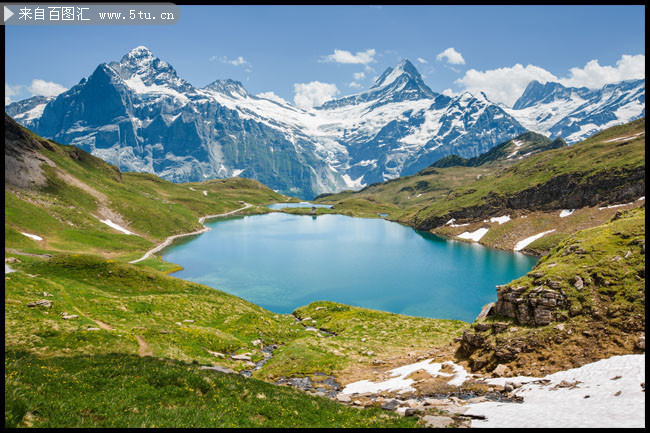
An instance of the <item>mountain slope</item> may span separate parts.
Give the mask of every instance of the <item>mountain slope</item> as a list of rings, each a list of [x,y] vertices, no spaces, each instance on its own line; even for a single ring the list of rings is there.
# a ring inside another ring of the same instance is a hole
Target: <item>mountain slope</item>
[[[571,369],[606,357],[644,352],[645,328],[645,206],[617,213],[612,219],[599,226],[576,232],[546,255],[528,274],[497,289],[498,299],[485,318],[479,319],[460,339],[459,353],[468,359],[473,370],[493,370],[499,363],[506,367],[509,375],[535,376],[542,372]]]
[[[45,249],[67,251],[83,250],[103,254],[134,256],[168,236],[200,229],[198,218],[203,215],[220,213],[240,208],[239,199],[255,204],[283,201],[285,197],[252,180],[237,178],[209,181],[199,184],[179,185],[142,173],[122,173],[116,167],[73,146],[65,146],[40,138],[19,125],[5,114],[5,248],[27,248],[35,252]],[[126,234],[101,221],[108,221],[133,234]],[[40,237],[40,242],[20,233],[26,233]]]
[[[415,227],[429,229],[443,225],[451,218],[462,220],[483,218],[516,209],[541,210],[572,209],[599,204],[610,204],[634,201],[645,194],[645,118],[628,124],[610,128],[574,146],[547,151],[523,160],[495,175],[481,179],[455,191],[445,200],[440,200],[418,211],[413,220]]]
[[[91,76],[57,97],[46,106],[34,129],[38,134],[64,143],[77,145],[124,170],[155,173],[166,179],[177,182],[229,177],[241,174],[259,180],[274,189],[305,197],[321,191],[334,189],[343,184],[342,178],[313,153],[313,145],[300,137],[294,140],[276,129],[219,103],[214,97],[215,87],[210,85],[204,90],[195,88],[178,76],[171,65],[155,57],[145,47],[138,47],[125,55],[120,61],[99,65]]]
[[[514,117],[526,128],[554,138],[562,136],[571,144],[584,139],[597,132],[612,126],[625,123],[645,116],[645,79],[640,79],[608,84],[599,89],[565,87],[559,83],[549,82],[542,84],[533,80],[511,109],[505,110]]]
[[[288,199],[252,180],[237,178],[176,185],[146,173],[126,173],[74,146],[65,146],[35,135],[5,116],[5,348],[7,353],[5,421],[10,425],[33,426],[142,426],[191,424],[208,427],[217,422],[239,426],[377,425],[415,426],[418,420],[389,413],[378,415],[379,408],[361,412],[326,399],[348,370],[371,369],[375,358],[358,350],[363,344],[388,362],[398,362],[414,350],[424,353],[435,346],[448,344],[460,335],[465,322],[411,317],[360,308],[347,308],[335,334],[326,336],[289,314],[276,314],[222,291],[166,275],[179,267],[154,257],[134,264],[128,263],[168,235],[199,229],[198,216],[242,208],[240,201],[260,205]],[[284,377],[296,384],[311,383],[308,395],[272,385]],[[187,398],[195,402],[179,412],[171,409]],[[358,321],[372,323],[374,331],[359,331]],[[253,206],[249,211],[257,213],[270,212],[265,206]],[[219,371],[201,371],[201,366],[211,367]],[[116,389],[105,383],[107,373]],[[206,407],[216,412],[206,416]],[[218,415],[225,405],[229,412]]]
[[[453,152],[468,157],[476,156],[500,142],[524,132],[523,127],[503,110],[482,95],[465,94],[452,98],[437,94],[427,87],[416,68],[407,60],[394,68],[388,68],[369,91],[327,103],[313,110],[301,110],[282,100],[249,95],[240,83],[230,80],[218,80],[202,88],[196,88],[180,77],[169,63],[157,58],[146,47],[136,47],[119,61],[99,65],[91,75],[43,106],[43,100],[29,100],[8,105],[5,110],[41,136],[80,147],[126,171],[149,172],[175,182],[193,181],[242,175],[258,180],[283,193],[309,198],[319,193],[337,191],[412,173]]]
[[[441,168],[453,166],[479,166],[498,161],[519,160],[534,154],[548,150],[568,146],[561,137],[552,141],[544,135],[538,134],[531,132],[527,132],[516,138],[503,143],[476,157],[468,159],[463,158],[456,155],[451,155],[435,162],[431,167]]]

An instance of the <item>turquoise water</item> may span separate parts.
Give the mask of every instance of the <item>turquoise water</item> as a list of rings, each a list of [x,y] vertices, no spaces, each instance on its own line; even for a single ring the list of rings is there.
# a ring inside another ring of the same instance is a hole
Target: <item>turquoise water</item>
[[[297,307],[319,300],[328,300],[363,307],[416,316],[473,321],[485,304],[496,300],[495,285],[506,283],[527,273],[537,261],[534,257],[483,247],[479,245],[445,240],[434,235],[384,220],[355,218],[338,215],[305,216],[273,213],[264,215],[237,217],[207,223],[212,230],[192,238],[186,238],[163,251],[164,260],[182,265],[184,270],[174,273],[176,277],[205,284],[240,297],[277,313],[290,313]]]
[[[284,208],[298,208],[307,207],[312,208],[310,207],[323,208],[331,208],[333,205],[318,204],[314,204],[307,202],[301,202],[299,203],[278,203],[272,204],[267,206],[268,208],[277,210]]]

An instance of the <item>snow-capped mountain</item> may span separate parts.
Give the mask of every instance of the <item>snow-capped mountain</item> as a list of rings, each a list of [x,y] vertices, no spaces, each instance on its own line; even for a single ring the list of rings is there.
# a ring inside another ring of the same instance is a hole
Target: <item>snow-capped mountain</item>
[[[55,98],[53,97],[39,96],[35,96],[30,98],[7,105],[5,109],[6,113],[27,128],[35,130],[36,123],[41,116],[46,105]]]
[[[35,126],[35,132],[62,143],[76,145],[128,171],[152,172],[172,181],[196,181],[212,178],[242,175],[259,180],[274,189],[303,197],[310,197],[325,191],[339,190],[345,186],[343,179],[315,154],[313,143],[300,138],[292,139],[281,131],[218,102],[220,98],[247,95],[239,83],[227,81],[214,83],[204,89],[198,89],[179,77],[171,65],[154,57],[148,49],[139,47],[126,54],[120,61],[99,65],[91,75],[47,104]]]
[[[343,147],[335,147],[327,158],[337,170],[345,172],[350,182],[359,186],[414,173],[447,155],[454,154],[469,158],[489,150],[493,146],[525,132],[524,128],[501,108],[488,100],[484,94],[474,95],[467,93],[452,98],[432,91],[423,81],[417,70],[407,59],[394,68],[387,69],[367,92],[328,102],[317,108],[318,117],[326,121],[320,131],[329,133]]]
[[[536,81],[531,82],[512,108],[505,110],[528,129],[554,138],[562,136],[569,143],[575,143],[603,129],[637,119],[645,115],[645,79],[639,79],[610,84],[598,89],[567,87],[555,82],[540,83]]]
[[[414,173],[443,157],[454,154],[467,158],[475,157],[529,129],[553,136],[578,137],[590,125],[608,125],[644,101],[644,80],[629,89],[616,85],[607,86],[598,92],[564,87],[558,84],[531,84],[512,109],[492,103],[482,92],[477,95],[466,93],[451,97],[434,92],[425,84],[415,66],[407,60],[385,71],[367,91],[330,101],[314,109],[303,111],[280,98],[250,95],[237,80],[217,80],[200,89],[180,78],[169,63],[157,58],[146,47],[136,47],[119,61],[101,64],[90,76],[56,98],[36,97],[6,106],[7,113],[40,135],[63,143],[76,145],[128,171],[151,172],[174,182],[195,181],[239,175],[256,179],[283,193],[308,198],[324,192],[335,192]]]
[[[314,110],[302,110],[281,99],[250,95],[240,83],[232,80],[218,80],[202,88],[196,88],[178,76],[170,64],[156,57],[144,46],[128,52],[120,61],[99,65],[91,76],[49,102],[28,100],[6,106],[7,112],[42,136],[81,147],[125,170],[151,172],[169,180],[178,182],[239,175],[256,179],[281,192],[306,198],[325,192],[333,192],[413,173],[451,152],[469,158],[525,131],[515,119],[483,95],[473,96],[468,93],[452,98],[434,92],[425,84],[416,68],[407,60],[385,71],[368,91],[329,102]]]

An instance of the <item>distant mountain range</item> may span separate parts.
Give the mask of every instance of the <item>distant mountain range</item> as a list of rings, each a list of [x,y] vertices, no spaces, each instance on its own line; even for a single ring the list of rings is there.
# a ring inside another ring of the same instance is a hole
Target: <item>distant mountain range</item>
[[[328,102],[312,110],[302,110],[280,99],[250,95],[238,81],[218,80],[202,88],[196,88],[178,76],[170,64],[157,58],[145,47],[136,47],[119,61],[99,65],[93,74],[56,98],[36,97],[7,105],[5,111],[20,123],[42,136],[67,144],[74,144],[128,171],[151,172],[171,181],[180,182],[237,176],[253,178],[282,193],[309,199],[320,193],[360,188],[365,185],[415,173],[449,154],[471,159],[531,129],[554,138],[562,135],[570,144],[615,123],[623,123],[644,115],[644,79],[609,85],[599,90],[565,88],[557,83],[531,83],[512,109],[492,102],[482,92],[477,95],[466,93],[452,97],[433,92],[423,81],[415,66],[407,60],[385,71],[368,91]]]
[[[526,128],[554,138],[561,136],[570,144],[580,141],[606,128],[631,121],[645,116],[645,79],[639,79],[610,84],[598,89],[567,87],[555,82],[540,83],[536,81],[530,83],[511,109],[505,109]]]

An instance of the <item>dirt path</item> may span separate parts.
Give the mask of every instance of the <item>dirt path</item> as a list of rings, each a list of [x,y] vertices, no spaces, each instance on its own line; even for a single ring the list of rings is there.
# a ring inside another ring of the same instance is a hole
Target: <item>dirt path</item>
[[[152,249],[147,251],[141,258],[128,262],[132,264],[137,263],[150,257],[155,253],[170,245],[175,239],[179,238],[203,233],[211,229],[205,226],[201,229],[196,231],[167,237],[162,243]],[[205,220],[213,218],[227,216],[246,209],[253,205],[247,203],[244,207],[225,213],[220,214],[203,216],[198,220],[200,224],[203,224]]]
[[[101,328],[107,330],[113,330],[114,328],[107,324],[95,319],[90,319],[92,320]]]
[[[138,342],[139,346],[138,355],[141,357],[149,356],[153,356],[153,352],[151,348],[145,340],[141,337],[137,335],[136,334],[136,338]]]

